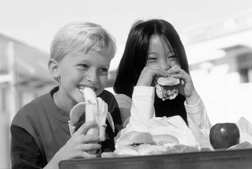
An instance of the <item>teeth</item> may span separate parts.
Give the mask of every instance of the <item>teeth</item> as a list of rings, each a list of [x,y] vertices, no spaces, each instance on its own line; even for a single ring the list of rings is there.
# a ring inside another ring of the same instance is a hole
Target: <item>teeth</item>
[[[79,89],[82,93],[83,91],[86,87],[84,86],[80,86]],[[94,92],[95,90],[95,88],[93,87],[89,87],[87,88],[91,88]]]
[[[82,86],[78,88],[80,89],[78,90],[83,91],[85,87]]]

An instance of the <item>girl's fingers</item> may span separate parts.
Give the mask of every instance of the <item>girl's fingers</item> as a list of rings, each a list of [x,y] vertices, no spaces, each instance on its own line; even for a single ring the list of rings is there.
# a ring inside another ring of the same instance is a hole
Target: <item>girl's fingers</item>
[[[182,69],[180,69],[182,68],[176,65],[167,70],[167,73],[172,74],[170,75],[184,72],[186,72]]]
[[[186,82],[190,81],[189,80],[189,76],[188,76],[185,74],[174,74],[170,76],[178,79],[183,80]]]
[[[145,67],[144,70],[146,72],[148,72],[152,75],[150,76],[162,75],[160,76],[164,76],[168,73],[167,72],[159,67],[155,66],[151,66],[153,67]]]
[[[150,86],[152,84],[153,80],[154,77],[157,76],[168,76],[168,73],[163,69],[159,66],[148,66],[144,68],[141,73],[138,80],[137,85],[138,86]]]
[[[175,73],[169,75],[172,77],[186,80],[189,75],[184,71],[182,70],[180,70]]]
[[[182,69],[179,67],[173,67],[167,71],[172,77],[182,79],[180,80],[184,80],[184,82],[190,82],[191,80],[190,75]]]

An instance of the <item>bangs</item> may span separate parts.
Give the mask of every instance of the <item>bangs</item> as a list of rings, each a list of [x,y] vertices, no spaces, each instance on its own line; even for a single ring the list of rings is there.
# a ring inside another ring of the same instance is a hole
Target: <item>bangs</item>
[[[178,58],[178,54],[176,48],[173,44],[174,43],[172,43],[167,39],[168,38],[163,35],[158,35],[162,40],[165,44],[163,45],[167,45],[170,50],[174,55],[174,57],[175,55],[177,59]]]

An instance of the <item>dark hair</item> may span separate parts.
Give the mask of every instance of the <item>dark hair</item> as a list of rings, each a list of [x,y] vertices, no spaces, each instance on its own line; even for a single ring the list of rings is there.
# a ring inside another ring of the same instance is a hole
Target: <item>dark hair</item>
[[[146,21],[139,21],[134,24],[131,29],[129,33],[124,52],[122,57],[117,71],[117,76],[114,85],[114,89],[115,93],[120,94],[125,94],[131,98],[132,96],[134,86],[136,85],[141,72],[146,65],[148,54],[150,40],[153,35],[157,35],[163,39],[169,42],[175,54],[182,69],[186,71],[189,75],[189,68],[187,59],[184,47],[182,43],[178,34],[173,26],[168,22],[164,20],[158,19],[153,19]],[[178,110],[183,112],[184,119],[187,123],[184,107],[180,102],[186,99],[182,95],[177,98],[173,101],[178,102],[182,106],[182,110]],[[156,98],[155,98],[155,104],[160,101]],[[161,105],[168,103],[161,101]],[[175,114],[181,114],[175,110]],[[156,110],[156,114],[158,113]]]
[[[153,35],[157,35],[168,41],[170,43],[182,69],[189,73],[189,68],[187,59],[183,45],[178,34],[172,25],[168,22],[163,20],[154,19],[145,22],[139,21],[134,24],[131,29],[127,40],[124,52],[118,67],[116,81],[115,79],[114,89],[115,93],[121,94],[119,93],[125,94],[130,97],[132,96],[133,88],[136,84],[141,73],[141,72],[146,65],[150,40]]]

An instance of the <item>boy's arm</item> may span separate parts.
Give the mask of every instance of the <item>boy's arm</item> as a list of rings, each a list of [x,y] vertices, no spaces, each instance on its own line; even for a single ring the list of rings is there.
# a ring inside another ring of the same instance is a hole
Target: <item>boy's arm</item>
[[[46,157],[43,157],[36,143],[31,135],[23,129],[19,127],[12,125],[11,128],[11,157],[12,169],[41,169],[45,166],[47,162],[45,158]]]

